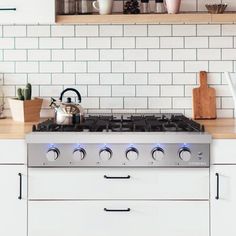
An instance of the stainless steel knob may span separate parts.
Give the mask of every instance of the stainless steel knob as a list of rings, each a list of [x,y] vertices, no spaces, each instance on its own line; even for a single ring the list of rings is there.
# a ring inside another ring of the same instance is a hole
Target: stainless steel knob
[[[157,147],[153,149],[152,152],[152,158],[156,161],[160,161],[164,158],[165,154],[163,149],[159,147]]]
[[[127,148],[126,154],[126,158],[130,161],[134,161],[138,159],[139,155],[139,153],[137,149],[133,147],[132,147],[128,149]]]
[[[47,151],[46,156],[47,160],[51,162],[56,161],[59,157],[60,153],[59,149],[55,148],[51,148]]]
[[[99,153],[100,159],[103,161],[107,161],[111,159],[112,155],[112,150],[110,148],[106,147],[102,149],[101,149]]]
[[[73,153],[73,159],[76,161],[80,161],[84,159],[86,155],[86,151],[82,148],[76,148]]]
[[[191,153],[190,149],[185,147],[184,147],[180,149],[179,152],[179,158],[184,161],[186,162],[190,160],[192,156]]]

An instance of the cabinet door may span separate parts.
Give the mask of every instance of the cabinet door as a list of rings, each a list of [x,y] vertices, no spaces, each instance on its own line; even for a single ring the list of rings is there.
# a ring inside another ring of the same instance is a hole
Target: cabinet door
[[[14,23],[54,23],[55,21],[55,0],[2,0],[0,2],[0,24],[9,23],[9,24]]]
[[[15,235],[22,236],[26,236],[27,228],[27,210],[26,187],[26,167],[22,165],[16,166],[18,165],[1,165],[0,168],[0,235],[5,236],[11,236]],[[19,199],[20,195],[22,195],[22,199]],[[22,176],[19,175],[21,172]]]
[[[211,220],[212,236],[220,236],[224,235],[231,236],[235,236],[236,234],[235,214],[236,210],[236,165],[216,165],[212,167],[211,180]],[[218,189],[217,187],[217,181],[218,182]],[[217,189],[219,190],[217,194]]]
[[[78,235],[87,236],[146,236],[209,236],[209,201],[29,201],[29,209],[28,236],[80,236]]]

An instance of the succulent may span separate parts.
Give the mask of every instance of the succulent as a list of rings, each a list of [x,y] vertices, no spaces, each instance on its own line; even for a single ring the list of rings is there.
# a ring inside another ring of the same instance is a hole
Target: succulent
[[[32,92],[32,87],[30,83],[29,82],[26,86],[26,88],[18,88],[17,90],[17,94],[18,100],[23,100],[21,101],[27,100],[31,100]]]

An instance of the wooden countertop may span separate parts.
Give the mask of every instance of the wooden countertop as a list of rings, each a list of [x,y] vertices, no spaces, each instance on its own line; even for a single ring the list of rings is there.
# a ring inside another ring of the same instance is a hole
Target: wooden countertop
[[[218,119],[214,120],[200,120],[196,121],[198,122],[205,125],[205,127],[206,131],[210,133],[213,137],[215,139],[236,139],[236,119]],[[12,121],[11,119],[2,119],[4,120],[0,120],[0,139],[24,139],[26,134],[31,132],[32,126],[32,125],[36,123],[24,123]]]

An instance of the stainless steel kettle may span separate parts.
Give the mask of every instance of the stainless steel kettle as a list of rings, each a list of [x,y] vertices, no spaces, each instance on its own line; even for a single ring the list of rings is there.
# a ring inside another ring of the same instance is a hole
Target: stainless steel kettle
[[[72,125],[77,124],[82,122],[84,117],[84,111],[82,107],[79,103],[81,103],[81,96],[78,90],[77,90],[73,88],[68,88],[64,90],[63,90],[61,94],[58,102],[55,98],[51,98],[51,102],[50,107],[54,109],[55,113],[55,120],[56,124],[61,125]],[[73,91],[77,96],[78,101],[77,103],[73,103],[71,97],[67,97],[67,98],[66,102],[63,102],[63,98],[64,94],[69,91]]]

